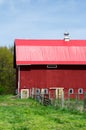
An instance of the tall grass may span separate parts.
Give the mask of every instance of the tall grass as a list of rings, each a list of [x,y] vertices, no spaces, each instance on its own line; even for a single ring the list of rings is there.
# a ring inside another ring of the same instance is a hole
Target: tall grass
[[[86,130],[86,114],[84,113],[82,113],[70,111],[66,109],[56,109],[51,106],[44,106],[40,104],[32,99],[18,99],[8,95],[9,96],[0,96],[0,130]]]

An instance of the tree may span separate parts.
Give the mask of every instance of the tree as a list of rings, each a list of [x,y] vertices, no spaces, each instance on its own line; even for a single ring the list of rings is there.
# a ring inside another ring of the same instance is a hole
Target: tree
[[[9,93],[13,94],[15,90],[15,70],[13,68],[13,49],[12,51],[13,47],[8,48],[6,47],[0,47],[0,94],[9,94]]]

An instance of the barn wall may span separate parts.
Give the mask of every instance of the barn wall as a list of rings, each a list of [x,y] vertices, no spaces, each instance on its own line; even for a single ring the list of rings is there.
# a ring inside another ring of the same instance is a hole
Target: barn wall
[[[74,88],[74,94],[76,91],[76,93],[78,92],[78,88],[83,88],[85,92],[86,90],[86,70],[78,70],[56,69],[49,69],[41,68],[43,69],[39,68],[40,69],[36,68],[32,68],[27,66],[25,67],[21,67],[20,72],[20,86],[21,90],[23,88],[44,88],[57,87],[61,87],[65,89],[63,90],[67,93],[69,88]]]

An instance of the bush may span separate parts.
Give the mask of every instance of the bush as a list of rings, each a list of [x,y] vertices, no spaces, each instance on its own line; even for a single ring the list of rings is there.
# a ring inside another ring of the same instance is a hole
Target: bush
[[[4,87],[2,86],[0,86],[0,95],[3,95],[4,93]]]

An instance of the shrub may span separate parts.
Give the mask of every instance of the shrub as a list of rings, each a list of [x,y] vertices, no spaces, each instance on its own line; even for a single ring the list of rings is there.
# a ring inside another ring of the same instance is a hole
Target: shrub
[[[4,93],[4,87],[2,86],[0,86],[0,95],[3,95]]]

